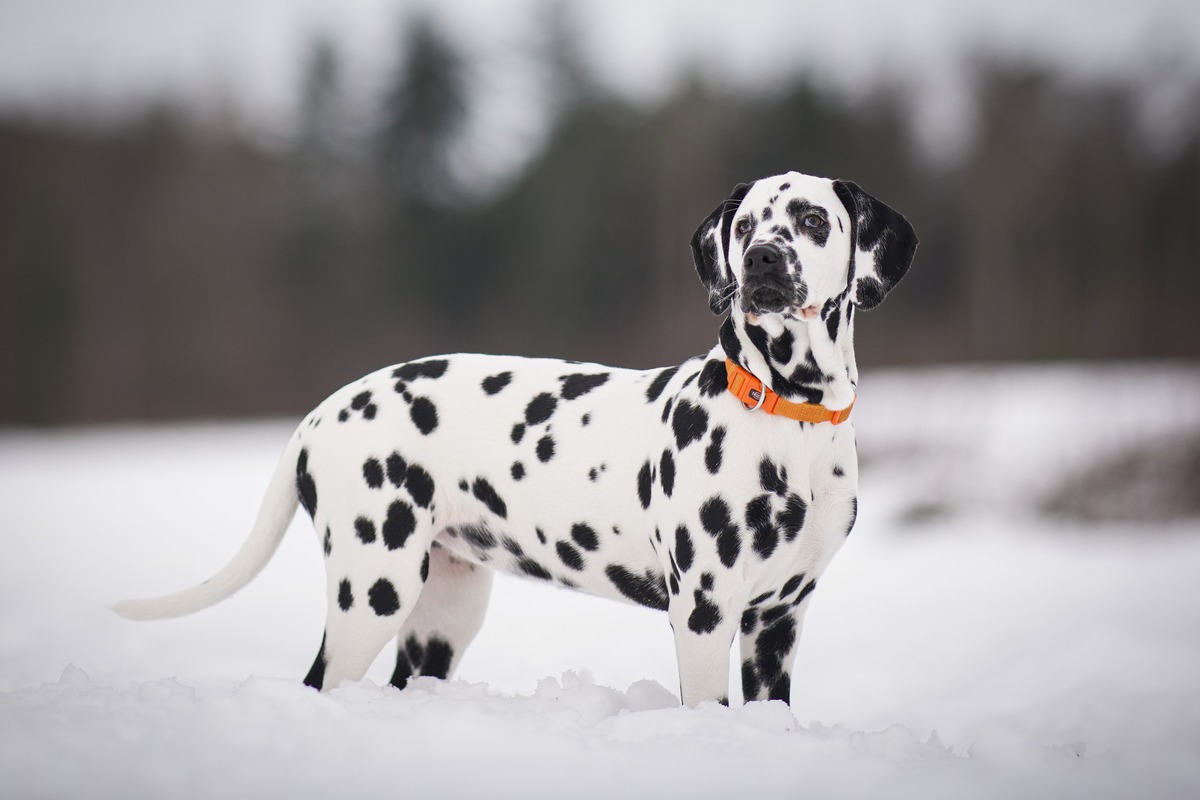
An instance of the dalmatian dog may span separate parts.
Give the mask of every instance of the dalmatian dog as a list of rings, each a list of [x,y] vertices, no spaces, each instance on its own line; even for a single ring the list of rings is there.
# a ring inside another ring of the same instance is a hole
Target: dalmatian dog
[[[170,596],[118,603],[116,612],[134,619],[172,617],[210,606],[245,586],[270,560],[299,504],[312,518],[325,559],[328,609],[324,640],[304,683],[321,690],[359,679],[390,639],[400,642],[392,684],[402,688],[415,675],[449,677],[483,622],[494,570],[666,611],[674,636],[683,704],[729,700],[729,647],[739,638],[743,698],[790,700],[791,672],[802,621],[819,578],[856,521],[856,438],[847,416],[856,396],[857,372],[853,347],[854,312],[876,306],[907,271],[918,243],[908,220],[852,183],[791,172],[737,187],[699,226],[690,246],[713,313],[727,314],[711,352],[673,367],[643,371],[547,359],[465,354],[426,358],[377,371],[334,393],[303,420],[287,444],[249,537],[231,562],[205,583]]]

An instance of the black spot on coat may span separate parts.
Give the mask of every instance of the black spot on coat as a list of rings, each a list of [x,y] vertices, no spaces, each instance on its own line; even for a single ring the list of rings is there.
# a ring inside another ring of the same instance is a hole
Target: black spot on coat
[[[713,429],[709,445],[705,451],[705,464],[706,468],[710,474],[715,475],[719,472],[723,459],[723,443],[726,432],[724,426],[718,426]]]
[[[366,544],[374,543],[376,537],[376,528],[374,522],[363,516],[359,516],[354,523],[356,534],[361,541]]]
[[[314,478],[308,471],[308,454],[307,449],[302,449],[298,457],[296,469],[297,473],[296,484],[300,502],[310,517],[314,517],[317,506],[317,491]]]
[[[403,547],[415,529],[416,522],[411,505],[401,500],[395,500],[389,506],[386,518],[382,527],[382,539],[389,550],[396,550]]]
[[[622,595],[640,605],[661,610],[667,610],[668,597],[665,582],[662,576],[657,576],[648,570],[641,575],[633,574],[623,566],[618,564],[612,564],[605,568],[605,574]]]
[[[344,612],[349,611],[352,607],[354,601],[350,583],[348,579],[342,579],[339,584],[338,601],[339,608]]]
[[[561,561],[568,567],[577,571],[581,571],[584,567],[584,561],[578,550],[568,542],[560,540],[556,542],[555,549]]]
[[[718,549],[718,554],[723,565],[728,568],[732,568],[740,555],[742,542],[740,532],[734,527],[722,532],[717,541]]]
[[[555,441],[550,435],[546,435],[538,440],[536,447],[536,455],[540,462],[545,463],[549,462],[554,457],[555,451]]]
[[[325,637],[323,636],[322,642],[317,655],[312,665],[303,682],[306,685],[319,691],[323,686],[323,681],[327,663],[324,655],[325,645]]]
[[[838,334],[838,329],[840,325],[840,309],[835,305],[826,316],[825,321],[829,338],[836,341]]]
[[[598,536],[595,530],[583,522],[572,525],[571,534],[571,538],[585,550],[590,551],[594,551],[598,549],[599,543]]]
[[[701,439],[707,431],[708,425],[708,414],[704,409],[685,400],[680,400],[676,405],[672,420],[672,426],[676,441],[677,448],[681,451],[690,443]]]
[[[730,518],[729,509],[726,503],[718,497],[712,497],[702,506],[700,514],[701,522],[707,532],[716,538],[719,558],[725,567],[732,567],[741,552],[741,536],[737,527]]]
[[[773,553],[778,544],[779,536],[778,532],[771,520],[771,512],[770,495],[764,494],[756,497],[747,504],[745,515],[746,526],[755,533],[751,547],[761,557],[766,559]]]
[[[434,379],[442,377],[448,368],[448,361],[441,359],[407,363],[393,370],[393,377],[397,379],[410,382],[419,378],[427,378]]]
[[[648,509],[651,502],[651,493],[652,483],[651,466],[649,460],[642,465],[637,477],[637,484],[638,496],[641,504],[644,509]]]
[[[384,478],[383,468],[380,462],[374,458],[369,458],[364,462],[362,470],[364,479],[369,487],[373,489],[377,489],[382,487]]]
[[[655,402],[663,392],[671,379],[678,371],[679,366],[662,369],[655,377],[647,389],[646,396],[648,402]]]
[[[489,395],[494,395],[501,391],[511,382],[512,376],[511,372],[506,371],[495,375],[484,378],[481,385],[484,392]]]
[[[434,482],[428,472],[416,464],[411,464],[408,469],[405,478],[405,487],[416,504],[423,508],[429,508],[432,501],[434,490]]]
[[[469,544],[479,550],[486,550],[495,547],[497,543],[495,536],[486,526],[475,525],[461,527],[457,529],[460,536]]]
[[[761,619],[764,626],[770,625],[790,612],[790,607],[784,604],[771,607],[761,612]]]
[[[445,680],[448,676],[453,658],[453,650],[450,644],[442,638],[435,636],[431,636],[425,649],[425,657],[420,667],[421,675]]]
[[[798,573],[790,578],[785,583],[781,589],[779,595],[780,599],[782,600],[801,586],[805,577],[805,573]]]
[[[680,525],[676,528],[675,537],[675,544],[674,557],[679,568],[683,572],[687,572],[691,568],[695,554],[695,549],[688,531],[684,525]]]
[[[718,338],[722,348],[728,358],[735,362],[739,362],[739,358],[742,352],[742,345],[740,340],[737,335],[736,329],[732,317],[728,317],[719,330]]]
[[[771,624],[764,627],[755,640],[755,665],[764,684],[772,687],[772,699],[788,699],[775,696],[780,689],[790,689],[790,682],[785,682],[781,679],[786,679],[785,663],[796,642],[796,626],[794,618],[789,615],[781,617]]]
[[[526,424],[532,426],[546,422],[553,414],[557,406],[558,400],[554,395],[547,393],[541,393],[534,397],[527,405],[524,415]]]
[[[424,435],[429,435],[438,427],[438,415],[436,407],[431,400],[425,397],[418,397],[413,400],[410,410],[411,419],[418,429]]]
[[[593,374],[573,374],[560,377],[562,384],[562,399],[567,400],[573,400],[606,383],[610,377],[609,373],[597,373]]]
[[[698,383],[698,387],[704,396],[715,397],[726,391],[728,387],[728,381],[727,368],[725,362],[715,359],[710,359],[705,364],[701,371]]]
[[[368,598],[370,606],[378,616],[390,616],[396,613],[400,607],[399,597],[392,583],[385,578],[380,578],[368,591]]]
[[[513,444],[518,444],[522,441],[525,431],[525,425],[522,423],[515,423],[510,434],[510,438]]]
[[[794,347],[794,335],[790,329],[785,328],[782,334],[771,341],[769,348],[769,354],[772,360],[782,365],[786,365],[792,360]]]
[[[397,453],[393,453],[386,459],[387,475],[389,481],[393,486],[398,488],[402,486],[406,477],[408,466],[406,461]]]
[[[701,524],[708,533],[714,537],[731,524],[729,508],[725,501],[719,497],[712,497],[703,504],[700,511]]]
[[[393,674],[389,682],[393,686],[399,689],[404,689],[408,681],[414,674],[414,669],[410,661],[404,648],[399,648],[397,655],[397,659]]]
[[[793,607],[798,606],[815,590],[816,584],[816,579],[812,579],[807,583],[792,602]]]
[[[807,503],[797,495],[791,492],[788,496],[784,510],[778,516],[779,526],[788,542],[794,541],[803,526],[806,517]]]
[[[510,470],[511,475],[514,481],[521,481],[525,475],[525,469],[522,463],[518,461],[513,463]]]
[[[553,576],[547,569],[534,560],[528,557],[520,557],[517,562],[517,567],[522,574],[542,580],[551,580]]]
[[[672,497],[675,479],[675,462],[669,449],[664,449],[660,464],[660,478],[664,493],[668,497]]]
[[[754,663],[751,659],[747,659],[742,663],[741,672],[741,678],[744,698],[747,702],[751,700],[756,699],[761,688],[761,683],[758,677]]]
[[[485,478],[476,478],[471,487],[473,496],[480,501],[494,514],[502,518],[507,518],[507,508],[505,503],[492,486]]]
[[[777,465],[768,458],[764,457],[760,463],[759,468],[760,483],[764,491],[773,493],[782,497],[787,493],[786,471]]]
[[[707,598],[703,591],[696,589],[694,593],[695,607],[688,619],[688,626],[691,631],[698,634],[704,634],[711,633],[723,621],[719,608]]]

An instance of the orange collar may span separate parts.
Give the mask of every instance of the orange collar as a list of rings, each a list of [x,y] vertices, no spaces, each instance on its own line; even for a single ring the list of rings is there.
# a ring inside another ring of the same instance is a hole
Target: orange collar
[[[844,409],[833,411],[822,405],[809,403],[795,403],[780,397],[751,373],[730,359],[726,359],[728,390],[750,410],[756,410],[760,408],[770,414],[777,415],[803,422],[814,423],[830,422],[836,426],[848,418],[854,405],[854,400]]]

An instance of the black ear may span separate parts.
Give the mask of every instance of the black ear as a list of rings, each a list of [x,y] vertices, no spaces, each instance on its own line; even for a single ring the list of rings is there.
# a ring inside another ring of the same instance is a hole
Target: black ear
[[[862,190],[857,184],[847,181],[833,181],[833,189],[851,216],[851,263],[852,301],[861,309],[866,310],[877,306],[906,273],[912,261],[918,242],[914,229],[905,217]]]
[[[727,250],[733,218],[742,200],[750,189],[750,184],[738,184],[727,199],[722,202],[698,227],[691,240],[691,247],[696,269],[702,282],[708,290],[710,307],[714,314],[723,313],[730,305],[732,297],[733,276],[727,260]]]

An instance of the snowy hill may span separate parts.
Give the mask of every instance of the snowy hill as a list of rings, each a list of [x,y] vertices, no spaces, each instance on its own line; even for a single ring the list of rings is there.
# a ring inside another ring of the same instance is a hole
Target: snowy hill
[[[780,703],[679,708],[670,632],[664,615],[514,580],[498,580],[488,621],[453,683],[422,679],[404,693],[385,687],[392,659],[383,655],[364,681],[321,696],[299,685],[319,644],[323,615],[321,559],[307,520],[298,519],[274,561],[250,587],[229,601],[192,617],[155,623],[129,623],[106,610],[115,599],[181,588],[213,573],[241,543],[292,421],[0,434],[0,785],[0,797],[652,797],[1194,797],[1200,794],[1200,484],[1200,367],[1114,365],[1100,368],[955,369],[866,373],[855,417],[863,465],[859,524],[814,595],[801,642],[791,710]]]

